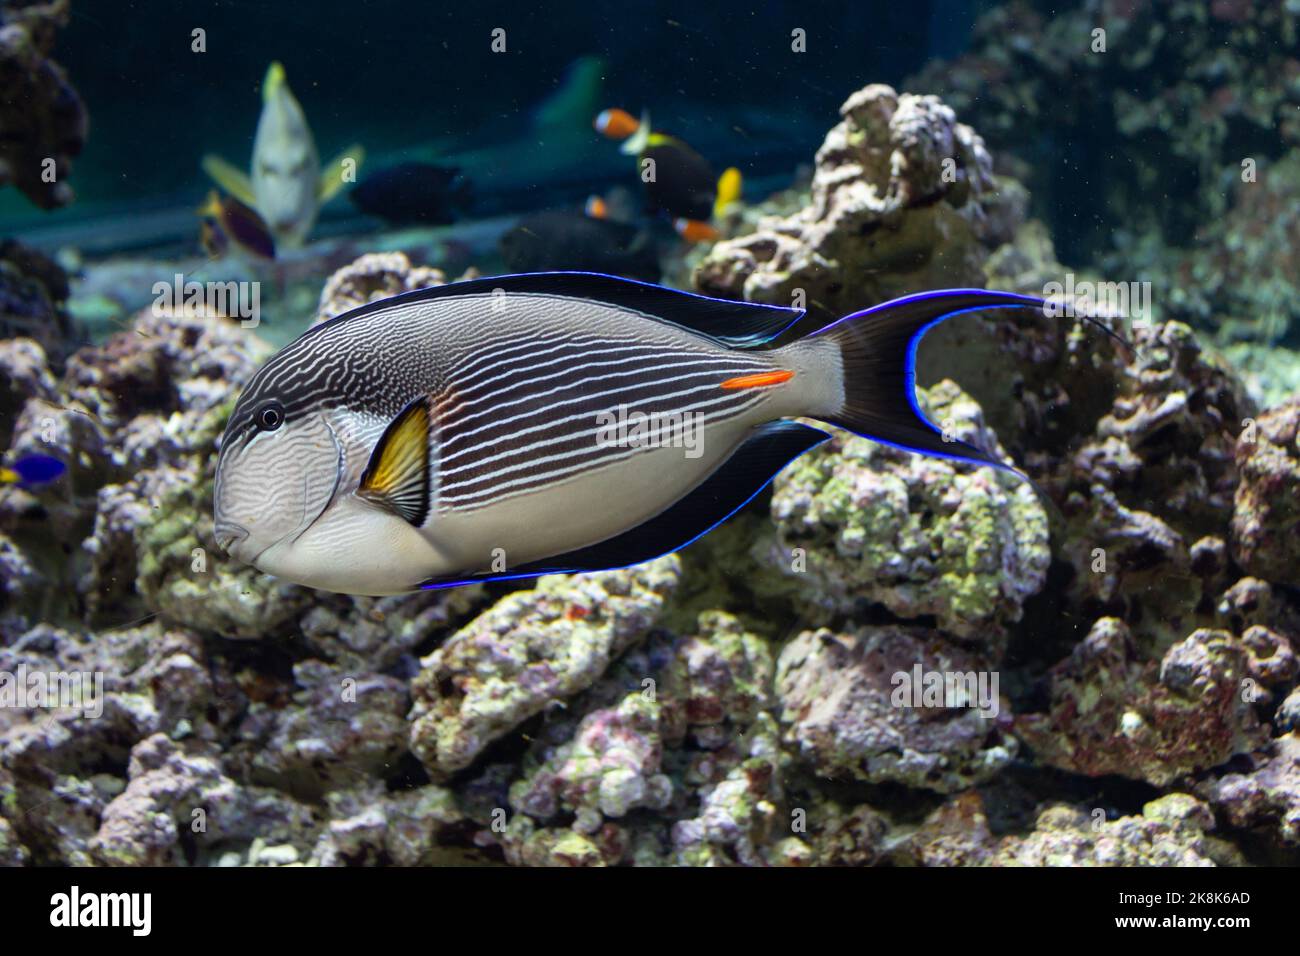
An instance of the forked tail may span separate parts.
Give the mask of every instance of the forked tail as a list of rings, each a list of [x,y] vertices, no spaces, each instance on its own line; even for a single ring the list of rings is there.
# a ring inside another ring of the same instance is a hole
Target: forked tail
[[[926,330],[944,320],[966,312],[996,308],[1046,308],[1047,302],[1035,297],[1013,293],[968,289],[921,292],[848,315],[804,338],[807,343],[824,336],[838,344],[843,366],[843,405],[818,417],[868,438],[911,451],[1008,468],[988,452],[950,436],[946,437],[919,409],[915,395],[915,367],[917,347]],[[1090,319],[1112,337],[1115,332]]]

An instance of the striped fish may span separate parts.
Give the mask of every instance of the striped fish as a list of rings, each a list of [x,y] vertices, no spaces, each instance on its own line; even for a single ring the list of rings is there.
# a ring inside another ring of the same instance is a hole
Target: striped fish
[[[792,420],[809,416],[915,452],[998,465],[986,452],[959,441],[946,441],[917,408],[913,387],[915,346],[926,328],[957,312],[996,307],[1043,307],[1039,298],[980,290],[950,290],[908,296],[814,329],[798,310],[707,298],[638,282],[585,273],[543,273],[482,279],[421,290],[376,302],[314,327],[274,356],[249,382],[228,422],[216,470],[216,541],[232,556],[285,579],[330,591],[378,595],[478,581],[625,567],[676,550],[718,525],[758,493],[787,463],[828,438],[826,431]]]

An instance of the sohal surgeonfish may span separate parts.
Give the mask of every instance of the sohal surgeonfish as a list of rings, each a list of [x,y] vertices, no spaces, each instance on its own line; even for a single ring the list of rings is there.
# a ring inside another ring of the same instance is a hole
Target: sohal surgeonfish
[[[268,70],[263,87],[263,105],[254,141],[251,170],[247,175],[216,155],[204,156],[203,169],[227,192],[243,203],[256,209],[282,247],[301,246],[314,225],[321,206],[341,190],[347,180],[346,169],[359,170],[365,152],[357,145],[349,147],[322,170],[315,142],[303,111],[288,85],[282,65],[274,61]]]
[[[677,550],[718,525],[755,496],[787,463],[828,439],[829,433],[795,419],[813,418],[910,451],[1009,468],[987,452],[943,435],[919,410],[913,388],[916,343],[925,330],[946,317],[976,309],[1045,306],[1037,297],[981,290],[935,291],[895,300],[824,325],[796,310],[714,299],[597,274],[555,273],[484,278],[411,292],[370,304],[314,327],[276,354],[253,376],[235,406],[222,441],[216,470],[215,533],[219,545],[235,558],[290,581],[330,591],[380,595],[480,581],[625,567]]]

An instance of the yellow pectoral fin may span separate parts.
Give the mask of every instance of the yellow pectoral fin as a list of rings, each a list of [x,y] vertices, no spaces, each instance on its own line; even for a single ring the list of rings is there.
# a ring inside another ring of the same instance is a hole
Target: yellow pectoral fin
[[[253,205],[255,201],[251,182],[247,174],[216,155],[209,154],[203,157],[202,168],[213,180],[227,192],[246,205]]]
[[[13,484],[19,482],[21,477],[17,472],[6,467],[0,467],[0,484]]]
[[[390,423],[375,448],[358,487],[358,496],[393,512],[417,527],[423,525],[429,511],[430,483],[429,440],[430,420],[427,400],[423,396],[413,401]]]
[[[346,184],[356,182],[356,174],[364,161],[365,149],[358,144],[353,144],[328,163],[322,171],[318,185],[318,199],[323,204],[333,198]]]

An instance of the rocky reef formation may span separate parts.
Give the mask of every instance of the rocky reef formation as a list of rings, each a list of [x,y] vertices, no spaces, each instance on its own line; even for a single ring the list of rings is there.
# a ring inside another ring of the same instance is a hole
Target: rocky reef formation
[[[1087,265],[1114,280],[1150,283],[1156,315],[1212,333],[1235,362],[1248,369],[1247,384],[1257,400],[1271,405],[1300,386],[1300,308],[1293,265],[1300,251],[1300,125],[1296,113],[1300,56],[1300,9],[1286,0],[1204,3],[1193,0],[1052,3],[1012,0],[994,7],[976,23],[969,52],[952,61],[930,63],[907,84],[939,94],[985,137],[1002,170],[1023,179],[1035,197],[1035,206],[1058,216],[1050,224],[1069,261]],[[1121,218],[1074,215],[1080,206],[1124,211]]]
[[[12,184],[44,210],[67,205],[75,198],[68,179],[73,159],[81,153],[87,134],[88,122],[85,107],[62,67],[51,58],[56,32],[68,22],[71,0],[5,0],[0,5],[0,121],[0,186]]]
[[[57,368],[61,368],[68,352],[76,345],[74,326],[66,306],[69,295],[69,281],[62,268],[50,258],[13,240],[0,240],[0,340],[28,339],[40,346],[45,356]]]
[[[883,301],[915,289],[978,285],[987,252],[1008,239],[1006,206],[1017,197],[1000,193],[983,140],[937,97],[897,93],[886,85],[871,85],[852,95],[841,108],[842,122],[832,129],[817,154],[809,202],[791,215],[762,217],[749,234],[718,243],[697,267],[695,281],[700,290],[722,297],[805,307],[833,318],[862,307],[864,293],[869,301]]]
[[[0,708],[0,864],[384,865],[489,862],[523,865],[1229,865],[1300,857],[1299,696],[1300,589],[1294,542],[1298,405],[1260,409],[1184,323],[1165,322],[1132,331],[1129,349],[1072,320],[1021,310],[958,319],[922,351],[924,409],[952,435],[982,445],[1034,478],[911,455],[842,433],[788,468],[742,514],[681,552],[631,569],[375,599],[312,593],[231,562],[213,546],[210,514],[215,453],[237,391],[269,351],[252,330],[201,312],[146,311],[126,330],[54,367],[34,340],[0,342],[0,400],[15,411],[4,440],[12,455],[40,450],[68,461],[67,477],[43,489],[0,488],[0,674],[81,676],[96,693]],[[849,312],[920,284],[987,283],[1034,291],[1063,272],[1043,224],[1025,220],[1022,190],[996,178],[980,138],[939,101],[872,86],[852,96],[819,156],[808,207],[792,212],[789,195],[744,220],[752,230],[700,257],[699,288],[779,302],[805,287],[812,307]],[[363,257],[326,282],[318,318],[444,278],[393,253]]]

